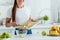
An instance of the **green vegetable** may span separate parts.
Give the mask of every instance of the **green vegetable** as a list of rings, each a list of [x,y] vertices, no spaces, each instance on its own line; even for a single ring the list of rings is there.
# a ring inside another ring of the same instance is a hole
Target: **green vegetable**
[[[43,19],[43,20],[47,21],[49,19],[48,16],[44,16]]]
[[[45,36],[46,34],[46,32],[44,31],[42,31],[42,35]]]

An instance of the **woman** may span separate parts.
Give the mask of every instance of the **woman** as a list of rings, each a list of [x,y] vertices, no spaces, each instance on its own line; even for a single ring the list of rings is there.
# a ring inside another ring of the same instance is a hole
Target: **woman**
[[[6,26],[8,27],[12,26],[23,25],[29,21],[30,20],[32,20],[33,21],[30,16],[30,12],[31,14],[30,9],[30,8],[26,6],[24,6],[24,0],[15,0],[14,5],[11,12],[8,13],[6,20]],[[12,19],[12,23],[11,21]]]
[[[24,0],[15,0],[14,5],[12,9],[12,12],[10,9],[11,12],[8,13],[6,21],[6,26],[10,26],[23,25],[28,21],[30,17],[30,13],[31,13],[29,8],[25,6],[24,5]],[[12,25],[11,24],[11,18],[12,20]]]

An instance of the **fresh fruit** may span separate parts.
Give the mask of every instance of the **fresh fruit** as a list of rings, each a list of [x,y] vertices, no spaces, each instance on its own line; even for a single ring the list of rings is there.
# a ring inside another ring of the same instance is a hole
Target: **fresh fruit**
[[[0,40],[4,40],[2,39],[0,38]]]
[[[10,34],[8,33],[2,33],[2,35],[0,35],[0,38],[11,38]]]
[[[0,37],[1,39],[1,34]]]
[[[57,26],[52,26],[51,30],[57,30],[58,32],[59,28],[58,26]]]
[[[59,35],[60,35],[60,27],[58,26],[52,26],[52,27],[49,31],[49,35],[54,35],[52,36]]]
[[[6,38],[11,38],[11,35],[8,33],[6,33]]]
[[[42,31],[42,35],[45,36],[46,34],[46,32],[44,31]]]
[[[58,33],[60,34],[60,29],[59,27]]]
[[[44,16],[43,20],[47,21],[49,19],[48,16]]]
[[[60,35],[60,30],[58,32]]]
[[[49,33],[51,35],[59,35],[58,31],[56,30],[50,30]]]

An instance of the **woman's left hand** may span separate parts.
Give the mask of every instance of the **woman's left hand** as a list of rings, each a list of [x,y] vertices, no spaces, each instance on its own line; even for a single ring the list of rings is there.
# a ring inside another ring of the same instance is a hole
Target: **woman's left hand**
[[[16,22],[13,22],[11,23],[13,27],[17,26]]]
[[[33,21],[31,22],[35,22],[38,21],[31,18],[29,20]]]

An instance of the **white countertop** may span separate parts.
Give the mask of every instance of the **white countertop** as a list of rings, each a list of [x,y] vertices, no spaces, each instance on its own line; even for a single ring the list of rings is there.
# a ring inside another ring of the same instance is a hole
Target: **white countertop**
[[[47,34],[49,34],[50,27],[53,25],[49,24],[46,24],[48,25],[36,25],[31,28],[33,33],[32,35],[27,35],[23,38],[15,36],[12,37],[14,38],[3,39],[6,40],[60,40],[60,36],[53,37],[51,36],[42,36],[41,32],[44,31],[46,31]],[[0,26],[0,30],[1,28],[0,32],[1,30],[6,29],[15,29],[13,27],[5,28],[7,27]],[[60,26],[59,24],[58,26]]]
[[[60,36],[57,36],[57,37],[51,37],[51,36],[41,36],[40,35],[38,36],[38,35],[30,35],[30,36],[27,36],[23,38],[9,38],[9,39],[6,39],[6,40],[60,40]],[[4,40],[5,40],[5,39]]]

